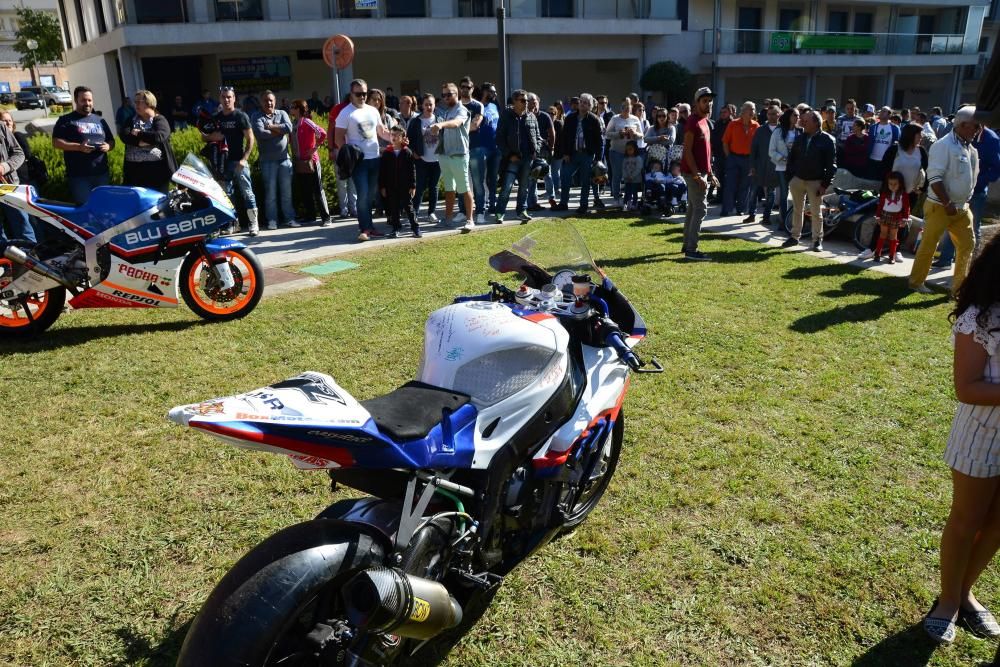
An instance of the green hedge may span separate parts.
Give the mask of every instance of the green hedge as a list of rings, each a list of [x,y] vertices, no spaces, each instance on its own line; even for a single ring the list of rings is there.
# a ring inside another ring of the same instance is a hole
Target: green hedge
[[[43,197],[70,202],[70,194],[66,179],[64,158],[61,152],[53,147],[51,139],[48,135],[37,135],[28,139],[32,152],[46,164],[49,176],[49,182],[40,189]],[[182,161],[188,153],[199,154],[204,145],[196,128],[190,128],[172,133],[171,144],[178,161]],[[323,182],[331,209],[337,210],[335,165],[329,160],[328,152],[321,148],[318,152],[321,161]],[[109,158],[112,183],[120,184],[122,180],[122,167],[124,160],[124,144],[117,140],[115,147],[109,154]],[[251,178],[254,191],[262,207],[264,194],[256,147],[251,155]],[[321,127],[327,128],[327,116],[316,114],[313,119]]]

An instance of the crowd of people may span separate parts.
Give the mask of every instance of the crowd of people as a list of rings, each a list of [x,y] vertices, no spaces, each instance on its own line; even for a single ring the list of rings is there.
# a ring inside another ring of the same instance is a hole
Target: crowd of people
[[[946,117],[940,108],[899,110],[846,100],[842,114],[833,98],[817,108],[770,99],[720,106],[715,115],[715,96],[709,88],[699,88],[692,101],[662,108],[632,92],[613,106],[607,95],[585,93],[544,106],[538,95],[518,88],[502,103],[493,84],[465,78],[441,86],[440,95],[398,96],[355,78],[343,100],[278,98],[270,91],[238,97],[233,87],[221,87],[217,101],[207,89],[191,109],[176,96],[167,115],[160,113],[154,93],[141,89],[115,112],[115,131],[93,107],[92,91],[82,86],[74,90],[74,110],[57,120],[52,144],[64,153],[69,190],[75,203],[84,204],[93,188],[110,182],[108,154],[119,140],[125,145],[123,183],[166,191],[176,164],[170,141],[170,132],[195,125],[204,143],[201,154],[229,193],[239,190],[250,235],[280,226],[330,225],[334,216],[324,184],[319,152],[325,150],[336,167],[336,201],[341,219],[357,218],[359,241],[400,234],[404,217],[413,236],[421,236],[420,222],[464,230],[505,221],[516,184],[512,214],[524,225],[540,210],[568,211],[572,188],[580,187],[576,216],[610,207],[685,213],[684,256],[697,262],[711,259],[698,249],[698,236],[710,202],[720,204],[719,216],[742,215],[744,222],[782,229],[792,216],[786,248],[799,245],[807,215],[812,227],[812,249],[823,250],[824,201],[832,185],[879,189],[877,242],[862,254],[862,259],[902,261],[898,246],[916,209],[923,211],[923,239],[912,268],[911,286],[921,292],[939,239],[943,239],[936,267],[956,262],[955,289],[960,284],[979,233],[989,183],[1000,176],[1000,140],[992,130],[975,123],[967,106]],[[28,151],[26,142],[0,136],[0,157]],[[264,192],[254,192],[249,165],[256,153]],[[31,227],[20,219],[7,221],[13,234]],[[316,110],[330,114],[325,128],[312,119]],[[384,215],[388,228],[384,233],[374,222]],[[444,192],[442,219],[438,217],[439,190]],[[263,195],[263,218],[258,211],[258,196]]]

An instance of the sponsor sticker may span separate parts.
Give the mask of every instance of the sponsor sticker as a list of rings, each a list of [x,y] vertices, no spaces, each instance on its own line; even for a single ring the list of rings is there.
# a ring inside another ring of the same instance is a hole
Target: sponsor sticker
[[[429,618],[430,612],[430,604],[426,601],[418,597],[414,597],[414,603],[413,610],[409,618],[411,621],[420,622],[424,622]]]

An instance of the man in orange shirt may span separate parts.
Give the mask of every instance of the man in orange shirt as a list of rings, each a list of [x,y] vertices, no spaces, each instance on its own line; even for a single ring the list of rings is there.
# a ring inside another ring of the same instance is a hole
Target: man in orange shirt
[[[753,137],[760,124],[756,120],[756,108],[754,102],[748,101],[743,104],[740,117],[727,126],[722,142],[726,158],[726,175],[724,186],[722,210],[720,215],[724,217],[732,214],[734,210],[741,216],[746,206],[749,193],[750,180],[749,173],[750,163],[749,159]]]

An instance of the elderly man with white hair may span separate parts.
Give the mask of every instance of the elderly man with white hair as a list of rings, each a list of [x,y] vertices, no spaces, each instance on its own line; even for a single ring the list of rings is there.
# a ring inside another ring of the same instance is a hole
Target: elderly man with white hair
[[[586,215],[588,206],[588,196],[591,185],[591,173],[593,164],[600,156],[603,150],[603,137],[602,122],[592,111],[595,105],[594,97],[587,93],[581,93],[577,112],[566,116],[562,137],[563,168],[561,172],[562,188],[560,202],[553,210],[567,210],[573,176],[578,174],[581,185],[580,207],[577,211],[578,215]]]
[[[975,242],[973,227],[973,216],[969,204],[978,176],[978,153],[972,142],[978,128],[975,118],[975,106],[964,106],[956,112],[952,132],[933,144],[929,152],[927,175],[929,189],[924,209],[924,227],[922,240],[912,267],[909,282],[911,288],[922,293],[931,293],[925,282],[936,247],[945,232],[950,235],[956,248],[956,263],[952,281],[952,293],[957,292],[966,276]]]

